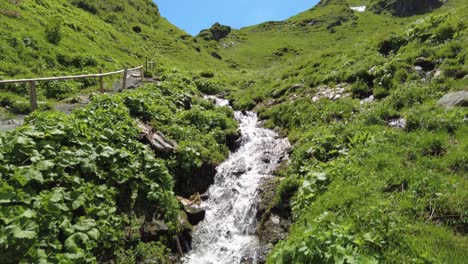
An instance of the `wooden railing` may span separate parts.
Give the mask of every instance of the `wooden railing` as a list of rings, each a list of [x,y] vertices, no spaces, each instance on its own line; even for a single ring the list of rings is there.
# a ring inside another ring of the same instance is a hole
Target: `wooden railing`
[[[99,78],[99,89],[101,93],[105,93],[104,87],[104,83],[103,79],[104,77],[123,73],[122,89],[118,90],[121,91],[127,88],[127,84],[128,72],[140,70],[141,74],[140,76],[142,80],[144,77],[144,73],[143,66],[139,66],[137,67],[128,69],[128,68],[121,70],[106,73],[102,73],[102,69],[99,70],[99,73],[95,74],[91,74],[70,76],[49,77],[41,78],[24,79],[10,80],[0,80],[0,84],[19,83],[29,83],[30,87],[30,100],[31,110],[33,111],[38,108],[37,99],[36,83],[42,81],[57,81],[77,79],[94,78]],[[146,62],[146,69],[147,71],[150,64],[152,69],[154,62]]]

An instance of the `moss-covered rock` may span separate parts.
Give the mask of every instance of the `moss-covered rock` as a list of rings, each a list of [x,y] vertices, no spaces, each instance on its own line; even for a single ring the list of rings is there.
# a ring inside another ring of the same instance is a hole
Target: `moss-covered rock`
[[[197,37],[202,38],[207,41],[212,40],[218,41],[226,37],[230,34],[231,30],[231,26],[221,25],[220,23],[216,22],[216,23],[212,25],[210,29],[206,29],[201,31]]]

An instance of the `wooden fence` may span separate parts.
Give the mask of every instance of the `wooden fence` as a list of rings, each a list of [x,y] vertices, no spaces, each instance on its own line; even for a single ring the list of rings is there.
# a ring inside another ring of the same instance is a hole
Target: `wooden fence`
[[[92,78],[99,78],[99,89],[101,93],[105,93],[104,87],[104,83],[103,79],[104,77],[123,73],[122,89],[118,91],[121,91],[127,88],[127,84],[128,72],[140,70],[140,76],[142,80],[144,77],[144,70],[142,65],[137,67],[128,69],[128,68],[121,70],[106,73],[102,73],[102,69],[99,70],[99,73],[95,74],[80,75],[72,76],[49,77],[43,78],[24,79],[10,80],[0,80],[0,84],[19,83],[29,83],[30,89],[30,100],[31,110],[33,111],[38,108],[37,99],[36,83],[42,81],[56,81],[77,79]],[[150,70],[154,69],[154,62],[146,62],[146,70]]]
[[[148,72],[149,70],[153,70],[155,68],[156,62],[150,61],[146,61],[145,64],[145,71]]]

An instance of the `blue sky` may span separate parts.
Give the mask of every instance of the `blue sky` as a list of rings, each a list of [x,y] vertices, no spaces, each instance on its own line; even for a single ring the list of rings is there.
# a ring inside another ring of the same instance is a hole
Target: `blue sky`
[[[166,17],[169,21],[190,34],[194,35],[198,34],[200,30],[208,28],[215,22],[219,22],[230,26],[237,29],[243,27],[261,23],[266,21],[277,20],[282,20],[313,7],[320,0],[154,0],[159,7],[162,16]]]

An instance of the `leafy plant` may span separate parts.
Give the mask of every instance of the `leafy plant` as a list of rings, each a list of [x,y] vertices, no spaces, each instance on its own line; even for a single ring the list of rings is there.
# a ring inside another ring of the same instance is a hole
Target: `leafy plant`
[[[52,44],[57,45],[58,45],[62,38],[62,33],[61,24],[62,24],[61,20],[57,19],[53,20],[51,25],[45,30],[47,41]]]

